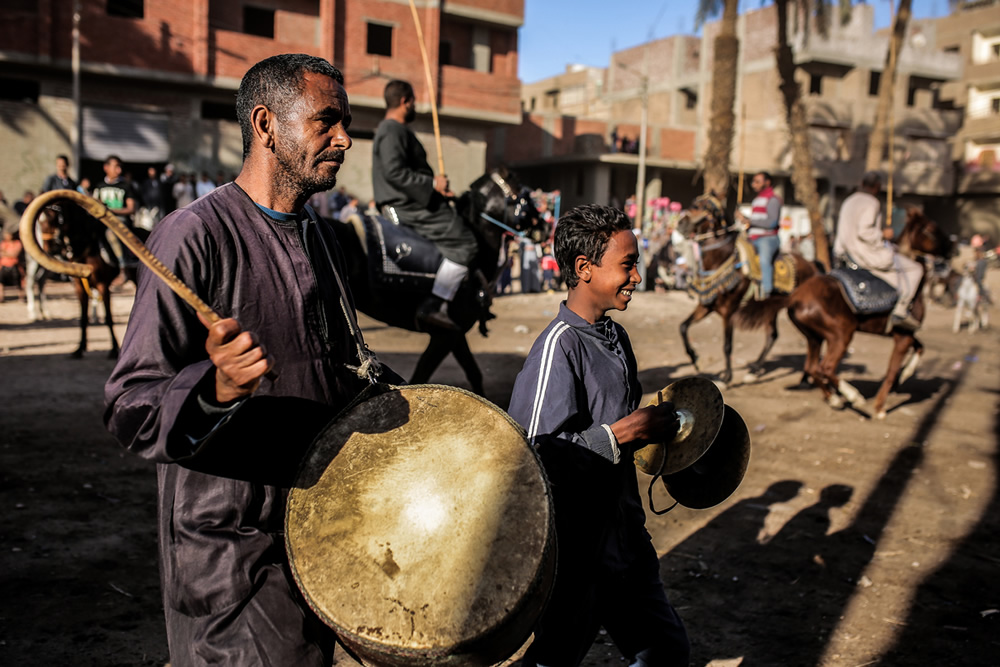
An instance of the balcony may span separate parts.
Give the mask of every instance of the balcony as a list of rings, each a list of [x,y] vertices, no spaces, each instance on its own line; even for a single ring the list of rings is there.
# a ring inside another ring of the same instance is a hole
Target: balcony
[[[441,66],[440,99],[440,112],[447,115],[514,124],[521,124],[520,100],[520,81],[515,77],[503,77],[499,75],[453,66]]]

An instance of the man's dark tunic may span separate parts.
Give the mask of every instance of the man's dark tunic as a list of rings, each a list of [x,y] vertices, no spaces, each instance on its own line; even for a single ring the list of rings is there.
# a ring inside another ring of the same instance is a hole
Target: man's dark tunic
[[[464,266],[470,266],[477,249],[475,237],[449,203],[433,186],[434,174],[427,162],[425,151],[413,132],[404,125],[392,119],[384,119],[377,128],[373,142],[372,174],[374,197],[379,209],[389,204],[397,211],[399,221],[434,243],[445,257]]]
[[[255,395],[224,416],[208,412],[198,397],[203,382],[214,388],[214,368],[205,351],[206,331],[192,310],[146,269],[142,271],[119,361],[106,386],[108,428],[129,450],[158,463],[160,566],[172,665],[324,665],[330,634],[301,601],[289,572],[282,539],[286,493],[305,447],[326,422],[361,390],[361,382],[343,364],[357,364],[354,342],[348,331],[330,264],[312,231],[306,234],[315,264],[304,249],[301,221],[278,221],[263,213],[237,185],[230,183],[165,218],[150,237],[149,248],[222,317],[234,317],[245,331],[254,332],[276,364],[277,380],[264,379]],[[309,222],[324,239],[342,279],[346,276],[336,239],[324,223]],[[354,310],[348,292],[346,307]]]

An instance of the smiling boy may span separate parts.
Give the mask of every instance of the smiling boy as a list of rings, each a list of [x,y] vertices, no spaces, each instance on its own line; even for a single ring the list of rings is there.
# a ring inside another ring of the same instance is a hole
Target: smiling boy
[[[632,665],[687,665],[690,648],[683,624],[668,601],[659,577],[659,564],[646,527],[631,452],[652,440],[667,441],[678,424],[670,403],[638,409],[641,394],[635,358],[625,329],[605,315],[610,310],[625,311],[640,280],[637,265],[640,252],[628,218],[618,209],[588,204],[571,210],[560,219],[555,233],[555,255],[569,290],[557,316],[537,339],[514,385],[509,414],[525,427],[530,443],[537,448],[552,487],[558,543],[557,575],[550,603],[535,628],[535,638],[521,665],[552,667],[579,665],[602,625]]]

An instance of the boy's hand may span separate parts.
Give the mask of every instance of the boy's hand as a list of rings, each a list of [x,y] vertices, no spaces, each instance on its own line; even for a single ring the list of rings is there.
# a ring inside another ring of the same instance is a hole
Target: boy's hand
[[[251,395],[258,387],[263,376],[270,370],[272,363],[264,347],[259,342],[253,333],[243,331],[237,321],[231,318],[223,319],[209,326],[199,313],[199,317],[209,330],[206,347],[209,357],[216,368],[216,401],[225,404]]]
[[[638,442],[659,442],[666,443],[670,441],[676,433],[679,423],[676,412],[672,403],[667,400],[657,405],[641,408],[610,426],[619,444]]]

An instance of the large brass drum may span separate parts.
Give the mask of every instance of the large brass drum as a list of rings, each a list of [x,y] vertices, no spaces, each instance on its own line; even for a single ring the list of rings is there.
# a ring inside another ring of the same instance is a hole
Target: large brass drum
[[[374,665],[490,665],[509,657],[523,645],[546,601],[553,577],[555,544],[550,496],[542,468],[520,429],[504,412],[477,396],[448,386],[421,385],[394,389],[359,402],[336,419],[313,444],[289,496],[286,520],[286,544],[293,574],[309,604],[363,663]]]

